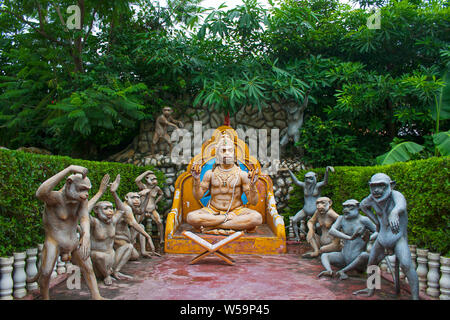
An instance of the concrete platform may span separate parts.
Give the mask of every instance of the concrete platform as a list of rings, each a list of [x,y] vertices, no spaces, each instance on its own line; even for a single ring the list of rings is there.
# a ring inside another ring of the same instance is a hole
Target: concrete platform
[[[381,290],[377,290],[375,295],[371,298],[355,296],[351,292],[365,287],[366,279],[363,275],[351,274],[349,279],[342,281],[335,278],[317,278],[317,274],[324,269],[318,259],[302,259],[298,253],[277,255],[233,255],[236,261],[232,267],[214,256],[205,258],[195,265],[188,264],[194,255],[172,254],[166,254],[161,257],[130,262],[122,269],[123,273],[135,276],[133,280],[114,281],[110,287],[106,287],[103,283],[99,282],[99,288],[102,295],[107,298],[117,300],[337,300],[403,300],[410,299],[410,293],[403,289],[400,296],[395,295],[393,284],[383,278],[381,282]],[[50,295],[52,300],[85,300],[90,299],[90,294],[83,280],[81,290],[69,290],[64,281],[51,288]],[[39,300],[40,296],[34,298]]]

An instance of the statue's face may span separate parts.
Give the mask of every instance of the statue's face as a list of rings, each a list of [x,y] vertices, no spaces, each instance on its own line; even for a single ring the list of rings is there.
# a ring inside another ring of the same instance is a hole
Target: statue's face
[[[307,184],[316,184],[316,177],[315,173],[311,172],[308,172],[304,177],[306,185]]]
[[[79,174],[75,174],[68,177],[66,181],[65,190],[66,196],[70,199],[78,201],[87,201],[89,194],[89,190],[91,189],[91,185],[90,180],[86,177],[83,179]]]
[[[145,177],[145,178],[148,185],[153,186],[157,185],[157,179],[155,175],[151,174],[150,174]]]
[[[349,203],[347,204],[343,204],[343,210],[344,218],[348,219],[352,219],[357,217],[359,214],[359,208],[358,204],[354,203]]]
[[[171,115],[172,111],[173,110],[169,107],[165,107],[164,109],[163,107],[163,113],[166,117],[170,115]]]
[[[94,210],[98,218],[105,223],[109,224],[114,214],[113,206],[111,202],[103,201],[104,202],[100,202],[95,206]]]
[[[316,207],[319,212],[320,213],[322,214],[327,213],[331,206],[331,204],[328,198],[318,198],[316,202]]]
[[[385,196],[390,190],[390,184],[389,184],[382,182],[378,182],[376,183],[371,183],[370,186],[371,193],[374,198],[379,199]]]
[[[135,208],[139,207],[140,205],[140,197],[138,193],[134,192],[129,192],[125,197],[126,200],[129,205]]]
[[[217,155],[216,153],[217,160],[219,164],[232,164],[234,163],[235,155],[234,144],[224,144],[220,145],[216,151]]]

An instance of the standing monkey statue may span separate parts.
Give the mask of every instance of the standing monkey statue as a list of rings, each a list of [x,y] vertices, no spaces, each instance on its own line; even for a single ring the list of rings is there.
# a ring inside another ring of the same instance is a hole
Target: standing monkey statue
[[[43,223],[45,231],[45,240],[42,255],[42,262],[38,274],[32,279],[26,280],[29,282],[34,282],[38,280],[43,299],[49,300],[49,284],[51,275],[58,256],[61,255],[62,261],[68,261],[70,260],[80,267],[82,273],[91,293],[93,299],[103,299],[99,292],[98,286],[90,257],[90,223],[88,211],[88,198],[91,187],[91,183],[87,175],[88,170],[80,166],[72,165],[51,177],[41,184],[36,193],[36,197],[45,203],[45,209],[43,215]],[[64,187],[58,191],[53,190],[64,177],[69,173],[73,173],[66,180]],[[79,221],[82,232],[78,241],[77,232],[77,227]]]
[[[169,155],[172,149],[172,145],[170,137],[167,132],[168,126],[171,126],[178,130],[178,126],[183,127],[184,126],[182,122],[178,120],[175,120],[172,116],[173,111],[171,107],[166,106],[162,108],[163,114],[157,117],[155,124],[155,130],[152,141],[151,148],[151,154],[154,155],[154,147],[159,141],[161,139],[165,140],[169,146]],[[176,123],[179,124],[178,125],[174,124]]]
[[[330,166],[327,166],[323,181],[317,183],[317,175],[313,172],[309,172],[305,174],[305,181],[303,182],[299,181],[289,168],[288,170],[290,175],[294,183],[298,186],[302,187],[304,191],[304,207],[294,216],[292,220],[295,236],[296,241],[300,241],[298,222],[302,223],[300,229],[303,234],[307,233],[305,224],[307,219],[311,217],[316,211],[316,200],[320,197],[321,193],[321,188],[328,184],[328,177],[329,171],[334,172],[334,168]]]
[[[371,177],[369,182],[370,194],[360,203],[360,209],[377,224],[378,236],[370,252],[368,264],[377,266],[385,256],[395,254],[396,260],[395,268],[396,292],[400,293],[399,274],[399,266],[406,276],[411,289],[412,299],[419,300],[419,292],[418,277],[416,271],[412,266],[412,261],[410,251],[408,246],[407,231],[408,218],[405,198],[401,192],[392,189],[395,187],[395,181],[392,181],[389,176],[383,173],[377,173]],[[370,288],[355,291],[354,294],[365,294],[371,297],[374,293],[374,289]],[[376,217],[372,211],[373,209],[376,213]]]

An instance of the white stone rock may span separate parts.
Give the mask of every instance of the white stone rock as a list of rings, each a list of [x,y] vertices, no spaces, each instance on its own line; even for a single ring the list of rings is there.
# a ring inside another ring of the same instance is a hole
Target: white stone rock
[[[61,260],[61,256],[58,256],[57,263],[57,274],[61,274],[66,273],[66,263]]]

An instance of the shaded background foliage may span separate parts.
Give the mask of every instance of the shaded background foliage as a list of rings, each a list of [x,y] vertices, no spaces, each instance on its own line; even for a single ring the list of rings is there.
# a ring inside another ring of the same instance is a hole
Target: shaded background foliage
[[[395,189],[402,193],[406,197],[408,214],[408,237],[409,243],[415,244],[421,247],[450,256],[450,197],[449,199],[450,189],[449,171],[450,157],[434,157],[424,160],[418,160],[382,166],[352,167],[335,167],[336,172],[330,174],[328,185],[323,188],[321,195],[333,199],[333,208],[338,214],[342,215],[342,203],[349,199],[355,199],[361,201],[370,194],[368,183],[372,175],[379,172],[387,173],[392,180],[396,181]],[[303,189],[295,185],[289,201],[289,210],[285,216],[286,225],[289,225],[289,216],[294,215],[304,206]],[[313,170],[318,174],[318,181],[322,180],[326,168],[318,168]],[[304,181],[304,175],[308,170],[304,170],[295,174],[300,181]]]
[[[139,167],[128,164],[89,161],[60,156],[37,155],[18,151],[0,150],[0,256],[8,256],[15,252],[20,252],[35,246],[39,243],[43,243],[44,237],[44,232],[42,224],[42,215],[45,205],[35,197],[35,193],[42,182],[72,164],[80,165],[86,167],[89,171],[87,176],[91,180],[92,186],[90,198],[96,193],[104,175],[108,173],[112,183],[118,173],[122,176],[118,192],[119,197],[124,201],[124,197],[127,192],[139,190],[134,181],[137,176],[147,170],[153,170],[157,177],[160,188],[164,187],[165,175],[151,166]],[[101,199],[107,201],[115,202],[108,190]],[[64,179],[54,190],[58,190],[66,183]],[[158,206],[165,206],[164,198]]]
[[[342,140],[342,149],[358,150],[361,159],[343,158],[334,152],[324,156],[302,143],[296,148],[289,147],[292,157],[301,152],[310,165],[330,161],[335,165],[374,164],[376,157],[390,149],[395,137],[427,145],[420,157],[424,158],[434,154],[433,144],[426,144],[437,130],[430,110],[439,91],[445,84],[441,77],[450,65],[450,9],[447,1],[354,1],[360,6],[353,8],[336,0],[289,0],[271,1],[266,9],[255,0],[247,0],[237,7],[202,8],[198,0],[169,0],[166,6],[150,0],[96,2],[76,1],[83,13],[82,30],[69,30],[61,22],[58,9],[64,21],[69,17],[65,10],[72,2],[68,0],[51,1],[3,0],[0,9],[0,64],[0,145],[15,149],[20,146],[44,147],[56,154],[101,160],[125,148],[138,133],[140,121],[154,118],[164,104],[172,105],[179,113],[188,105],[221,113],[234,113],[246,105],[253,105],[256,111],[272,101],[301,104],[308,93],[309,103],[305,113],[305,127],[317,129],[318,123],[348,126],[344,133],[331,133],[330,140]],[[373,8],[381,9],[382,29],[371,30],[365,26]],[[441,119],[440,130],[444,132],[449,129],[447,117]],[[311,137],[310,131],[303,130],[303,140]]]

